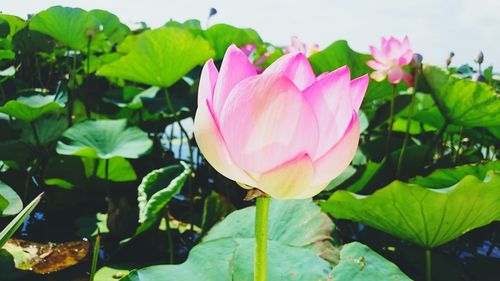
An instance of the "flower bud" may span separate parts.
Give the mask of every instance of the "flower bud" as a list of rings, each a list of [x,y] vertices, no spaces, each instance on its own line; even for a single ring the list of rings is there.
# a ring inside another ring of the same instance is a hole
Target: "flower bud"
[[[485,76],[481,75],[483,74],[478,73],[474,73],[471,77],[472,82],[473,81],[480,82],[487,82]]]
[[[418,68],[420,68],[422,65],[423,58],[421,54],[417,53],[414,53],[413,56],[413,65]]]
[[[452,62],[452,58],[456,55],[455,54],[454,52],[450,52],[448,58],[446,60],[446,65],[448,68],[451,64]]]
[[[484,55],[482,51],[480,51],[478,55],[476,60],[475,61],[476,63],[481,64],[483,63],[484,59]]]

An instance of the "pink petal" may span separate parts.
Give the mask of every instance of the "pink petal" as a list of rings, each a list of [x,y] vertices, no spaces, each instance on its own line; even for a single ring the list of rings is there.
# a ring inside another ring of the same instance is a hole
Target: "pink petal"
[[[320,157],[325,153],[341,138],[352,118],[353,108],[350,91],[350,69],[344,66],[324,76],[314,84],[305,90],[303,94],[306,99],[315,113],[319,128],[319,140],[317,149],[315,154],[312,154],[314,160]]]
[[[239,83],[232,91],[223,109],[221,117],[221,131],[227,145],[231,157],[238,166],[250,172],[259,173],[268,171],[304,153],[309,154],[315,150],[318,139],[318,133],[317,122],[311,109],[300,92],[286,76],[280,73],[271,73],[249,78]]]
[[[256,70],[245,54],[238,48],[234,45],[231,45],[227,50],[223,59],[215,89],[213,101],[213,109],[214,117],[218,120],[226,99],[231,91],[237,83],[244,79],[257,74]]]
[[[357,78],[351,81],[350,86],[350,93],[353,107],[356,112],[357,113],[361,105],[367,89],[369,81],[369,79],[368,75],[364,75],[362,76]]]
[[[238,182],[251,186],[256,186],[256,181],[252,179],[249,175],[235,165],[230,157],[223,139],[211,113],[208,104],[200,104],[197,109],[194,124],[194,135],[200,150],[206,159],[214,169],[226,177]]]
[[[211,59],[206,62],[202,70],[199,84],[198,93],[198,107],[204,105],[207,101],[212,104],[214,90],[218,76],[218,71],[214,64],[213,60]]]
[[[393,37],[391,37],[388,42],[387,41],[386,47],[383,51],[389,59],[399,59],[399,57],[403,54],[403,50],[401,46],[401,42],[397,39]]]
[[[381,44],[382,48],[386,43],[387,45],[387,39],[384,37],[382,37],[381,40]]]
[[[403,79],[408,86],[413,87],[414,85],[414,80],[412,75],[408,73],[405,72],[403,76]]]
[[[278,73],[284,73],[295,85],[295,86],[301,90],[305,89],[316,81],[315,75],[309,62],[306,56],[302,53],[293,53],[282,56],[278,59],[269,66],[264,72],[265,74]]]
[[[379,82],[383,81],[387,75],[388,74],[384,71],[374,71],[376,72],[372,72],[370,75],[371,78],[376,81]]]
[[[255,50],[256,49],[256,45],[252,43],[251,43],[240,47],[240,49],[244,52],[246,56],[250,56]]]
[[[386,62],[387,60],[386,56],[380,50],[373,46],[370,46],[370,52],[372,56],[374,59],[382,64]]]
[[[378,61],[373,60],[369,60],[368,62],[367,60],[367,65],[371,68],[375,70],[382,71],[388,70],[389,66],[385,64]]]
[[[404,75],[404,71],[400,68],[392,68],[388,73],[388,78],[389,82],[393,84],[397,84],[403,79]]]
[[[261,175],[258,181],[258,187],[260,189],[274,198],[282,200],[291,199],[303,199],[299,196],[307,189],[314,177],[315,172],[312,161],[307,154],[305,154]]]
[[[409,41],[408,36],[405,36],[401,44],[401,48],[404,50],[407,50],[411,48],[410,45]]]
[[[340,141],[322,157],[314,162],[315,172],[315,178],[313,181],[312,186],[321,186],[328,183],[333,179],[342,173],[343,170],[349,165],[355,154],[357,149],[360,133],[360,126],[359,121],[355,115],[354,115],[351,123]]]
[[[298,52],[305,54],[307,50],[306,45],[306,44],[300,41],[297,36],[292,36],[291,39],[291,45],[292,49]]]
[[[403,66],[408,64],[412,61],[413,57],[413,53],[412,51],[408,49],[399,59],[399,66]]]

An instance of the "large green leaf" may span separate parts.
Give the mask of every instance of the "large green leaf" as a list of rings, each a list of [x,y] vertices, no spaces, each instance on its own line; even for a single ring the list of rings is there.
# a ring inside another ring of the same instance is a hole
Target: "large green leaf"
[[[86,52],[89,47],[89,39],[91,51],[108,52],[114,44],[120,42],[129,32],[129,28],[122,24],[116,16],[106,11],[100,10],[85,11],[79,8],[74,8],[55,6],[36,14],[31,20],[30,25],[30,29],[51,36],[62,44],[73,49]]]
[[[469,127],[481,127],[500,126],[500,96],[493,88],[486,84],[481,82],[476,82],[466,79],[460,79],[453,76],[440,68],[434,66],[426,65],[423,71],[425,77],[435,101],[442,113],[448,121],[458,125]]]
[[[37,206],[41,199],[43,194],[40,194],[34,199],[8,224],[0,233],[0,249],[15,232],[27,218],[29,215],[34,209]]]
[[[444,169],[439,169],[435,171],[429,175],[424,177],[418,176],[409,182],[424,187],[437,189],[440,188],[446,188],[454,185],[467,175],[473,175],[479,179],[485,179],[488,171],[496,171],[500,172],[500,161],[493,161],[489,162],[480,164],[474,164],[464,165],[452,168]]]
[[[62,115],[46,115],[34,120],[33,120],[32,124],[25,122],[13,122],[13,127],[19,128],[21,132],[20,138],[23,142],[34,146],[39,144],[45,146],[57,140],[68,127],[68,121],[66,117]]]
[[[54,95],[35,95],[26,97],[21,96],[14,100],[9,101],[2,106],[0,106],[0,112],[7,114],[17,119],[31,122],[37,119],[43,115],[50,113],[54,113],[59,111],[63,108],[64,104],[62,101],[56,100]]]
[[[174,165],[152,171],[144,177],[138,188],[139,220],[140,225],[136,231],[136,235],[141,233],[148,229],[158,221],[162,215],[162,211],[165,212],[165,208],[169,201],[180,191],[191,174],[191,170],[187,164],[181,162],[182,165]]]
[[[270,208],[269,240],[268,249],[268,280],[326,280],[331,269],[329,263],[319,257],[311,248],[316,248],[318,253],[323,252],[329,243],[330,235],[333,229],[333,223],[325,214],[321,213],[318,207],[310,201],[280,201],[272,200]],[[197,280],[212,281],[253,280],[254,225],[255,207],[250,207],[232,213],[223,221],[214,227],[207,235],[201,244],[192,249],[186,262],[180,265],[165,265],[149,267],[140,270],[134,271],[122,280],[142,280],[180,280],[193,281]]]
[[[389,262],[370,248],[358,242],[353,242],[343,246],[340,252],[340,260],[339,265],[335,266],[331,274],[332,278],[331,280],[348,281],[384,280],[402,281],[406,280],[410,281],[411,279],[401,272],[397,266]]]
[[[97,73],[99,75],[124,79],[160,87],[168,87],[172,85],[196,66],[201,64],[214,55],[214,52],[207,41],[201,37],[196,35],[185,29],[170,27],[164,27],[153,30],[150,30],[140,34],[133,48],[126,55],[115,61],[100,68]]]
[[[98,121],[89,120],[76,124],[64,132],[62,140],[57,143],[57,153],[64,155],[77,155],[92,158],[109,159],[115,157],[134,158],[138,158],[148,152],[152,146],[152,142],[148,137],[146,133],[136,127],[127,127],[127,121],[124,119],[117,120],[96,120]]]
[[[434,248],[458,237],[470,230],[483,226],[500,219],[500,175],[490,171],[485,181],[480,180],[473,176],[469,175],[465,177],[454,186],[443,189],[431,189],[412,184],[396,181],[368,196],[357,195],[346,191],[335,192],[322,206],[324,210],[339,219],[348,219],[361,222],[373,227],[414,243],[426,248]]]
[[[366,267],[367,272],[360,276],[380,276],[382,280],[388,280],[395,276],[408,281],[406,276],[399,271],[396,266],[371,251],[367,247],[357,243],[346,245],[340,254],[342,258],[339,263],[340,269],[332,272],[332,266],[318,255],[335,263],[339,262],[338,253],[331,243],[331,234],[334,226],[331,220],[310,200],[293,200],[281,201],[273,200],[270,207],[268,247],[268,280],[278,281],[285,280],[352,280],[350,279],[337,279],[336,276],[345,276],[345,270],[359,270],[359,265],[353,263],[351,259],[354,255],[364,258],[364,262],[373,266]],[[178,265],[165,265],[155,266],[133,271],[121,281],[180,280],[193,281],[197,280],[212,281],[253,280],[254,228],[255,207],[249,207],[232,213],[223,221],[214,227],[207,235],[202,242],[191,251],[188,259],[185,263]],[[356,277],[354,280],[367,280]]]
[[[0,181],[0,216],[10,216],[14,215],[18,213],[22,210],[23,206],[22,201],[15,191],[7,185]]]
[[[353,51],[345,40],[340,40],[333,43],[323,50],[309,57],[309,60],[314,70],[318,75],[322,73],[331,71],[346,65],[350,68],[352,78],[358,77],[373,72],[373,70],[366,65],[366,62],[371,59],[371,56],[367,54],[363,54]],[[369,103],[374,100],[383,99],[390,97],[393,90],[391,85],[385,80],[380,83],[371,79],[364,99],[364,103]]]
[[[26,26],[26,21],[14,15],[0,14],[0,26],[3,27],[5,23],[5,27],[8,28],[7,32],[2,31],[2,36],[0,36],[1,37],[12,38],[13,35]]]
[[[225,53],[227,48],[232,44],[239,46],[252,43],[262,43],[261,38],[255,30],[248,28],[244,28],[244,29],[225,24],[215,24],[206,30],[204,33],[207,39],[215,50],[216,52],[215,59],[218,60],[222,59]]]

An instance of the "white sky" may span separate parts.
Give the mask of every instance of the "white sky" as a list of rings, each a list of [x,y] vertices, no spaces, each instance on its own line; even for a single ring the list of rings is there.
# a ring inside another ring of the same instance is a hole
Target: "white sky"
[[[414,51],[421,53],[426,62],[443,65],[449,51],[455,51],[454,65],[467,62],[471,63],[481,49],[485,55],[485,65],[495,65],[497,73],[500,68],[500,0],[328,0],[249,0],[245,1],[229,0],[117,0],[113,1],[109,0],[2,0],[0,6],[2,13],[18,15],[25,18],[28,13],[35,13],[54,5],[60,5],[90,9],[105,9],[117,15],[125,23],[144,21],[154,27],[161,25],[171,18],[180,21],[192,18],[199,19],[205,24],[210,7],[214,7],[219,11],[210,23],[224,22],[241,27],[250,27],[256,29],[264,40],[279,45],[289,44],[290,36],[295,35],[308,44],[319,43],[322,48],[339,39],[346,39],[355,50],[368,53],[368,45],[373,44],[377,45],[381,36],[409,36]]]

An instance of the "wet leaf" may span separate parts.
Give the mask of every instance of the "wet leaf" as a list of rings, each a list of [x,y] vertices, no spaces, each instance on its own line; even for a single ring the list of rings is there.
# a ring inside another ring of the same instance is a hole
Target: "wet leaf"
[[[39,195],[28,204],[0,233],[0,249],[7,241],[16,231],[21,225],[28,217],[41,200],[43,193]]]
[[[4,246],[3,248],[13,255],[16,268],[23,270],[30,270],[37,274],[46,274],[56,272],[67,268],[77,264],[87,256],[90,246],[89,242],[84,240],[67,242],[58,244],[52,243],[44,244],[17,239],[10,239]]]

